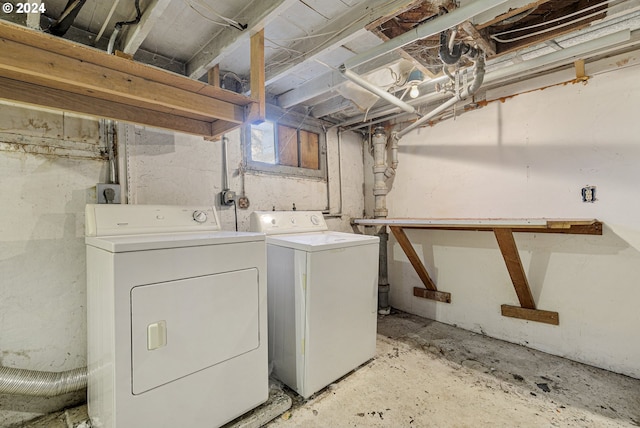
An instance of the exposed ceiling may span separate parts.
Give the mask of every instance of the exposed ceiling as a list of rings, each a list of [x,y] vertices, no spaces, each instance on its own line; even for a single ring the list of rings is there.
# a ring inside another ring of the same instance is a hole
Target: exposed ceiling
[[[347,68],[385,91],[421,109],[444,98],[435,90],[449,79],[443,76],[443,64],[439,54],[443,29],[453,53],[454,42],[481,50],[487,58],[487,84],[499,84],[524,77],[540,70],[569,65],[576,59],[586,59],[637,48],[640,43],[640,0],[430,0],[139,0],[140,22],[122,25],[122,30],[113,37],[117,22],[137,21],[136,4],[134,0],[46,0],[39,24],[43,31],[73,23],[62,37],[106,50],[111,38],[116,49],[133,56],[134,60],[170,70],[195,79],[205,80],[209,69],[217,65],[220,71],[220,83],[223,88],[246,93],[249,89],[250,68],[249,45],[251,34],[265,28],[266,91],[269,102],[286,109],[294,109],[334,123],[355,124],[392,117],[402,110],[346,79],[342,71]],[[2,14],[2,18],[35,27],[38,19],[32,15]],[[473,59],[462,59],[446,69],[453,74],[473,65]],[[418,85],[420,95],[413,100],[406,95],[410,83]],[[421,80],[409,82],[409,74],[417,68]],[[537,59],[532,67],[515,66]]]

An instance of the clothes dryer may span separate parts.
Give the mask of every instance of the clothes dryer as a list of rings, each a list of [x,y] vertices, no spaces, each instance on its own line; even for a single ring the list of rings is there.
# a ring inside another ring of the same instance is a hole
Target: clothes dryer
[[[266,262],[264,235],[221,231],[215,210],[211,207],[143,205],[86,205],[88,351],[88,407],[93,426],[110,428],[199,426],[217,427],[259,405],[268,399]]]

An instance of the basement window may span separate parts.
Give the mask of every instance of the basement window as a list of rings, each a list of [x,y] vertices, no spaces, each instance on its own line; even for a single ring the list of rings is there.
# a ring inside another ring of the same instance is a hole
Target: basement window
[[[305,122],[298,123],[294,120],[282,121],[267,120],[259,124],[248,125],[245,130],[245,156],[248,170],[272,173],[284,175],[292,175],[325,179],[326,175],[325,137],[321,128]]]

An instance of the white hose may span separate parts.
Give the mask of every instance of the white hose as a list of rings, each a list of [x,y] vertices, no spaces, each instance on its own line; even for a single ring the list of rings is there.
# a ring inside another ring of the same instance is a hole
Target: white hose
[[[86,367],[62,372],[46,372],[12,368],[0,366],[0,393],[6,394],[51,397],[81,390],[87,387],[87,371]]]

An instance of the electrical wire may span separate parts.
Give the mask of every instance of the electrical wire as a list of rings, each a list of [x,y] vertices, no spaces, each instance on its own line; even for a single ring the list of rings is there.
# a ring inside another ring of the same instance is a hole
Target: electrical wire
[[[235,199],[233,201],[234,208],[235,222],[235,230],[237,233],[238,229],[238,220],[237,205]]]
[[[190,0],[183,0],[186,5],[188,6],[200,16],[210,22],[217,25],[227,28],[234,28],[242,31],[247,28],[247,24],[242,24],[232,19],[223,16],[218,13],[214,10],[207,4],[196,3],[201,7],[204,7],[213,13],[213,14],[227,22],[220,22],[204,14],[193,5]]]
[[[502,39],[497,36],[503,35],[526,30],[543,26],[566,19],[593,9],[620,0],[609,0],[572,13],[555,19],[521,28],[517,29],[509,30],[491,35],[491,39],[501,43],[505,43],[512,42],[528,38],[533,36],[542,34],[562,28],[592,17],[605,13],[605,11],[601,10],[549,28],[510,39]]]
[[[134,4],[135,6],[136,12],[136,16],[133,20],[127,21],[122,21],[118,22],[115,24],[117,28],[121,28],[122,26],[129,25],[134,25],[139,23],[141,18],[142,14],[140,9],[139,0],[135,0]]]

